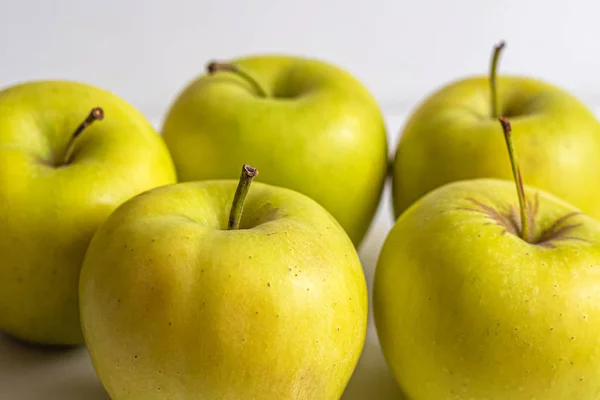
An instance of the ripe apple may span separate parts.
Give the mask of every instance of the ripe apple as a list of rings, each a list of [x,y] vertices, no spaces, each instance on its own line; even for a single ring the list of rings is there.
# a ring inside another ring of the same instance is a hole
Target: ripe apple
[[[422,197],[400,216],[385,242],[376,269],[374,287],[374,318],[385,357],[401,387],[411,400],[467,399],[512,400],[538,399],[551,400],[577,399],[586,400],[598,399],[600,395],[600,231],[600,223],[557,197],[539,189],[523,186],[513,150],[510,155],[517,187],[517,197],[510,181],[487,178],[454,182],[436,189]],[[508,121],[503,119],[508,145],[512,150]]]
[[[245,165],[237,191],[234,179],[181,183],[152,190],[128,201],[111,215],[94,236],[85,258],[80,283],[82,327],[95,369],[112,400],[190,399],[335,400],[340,398],[361,353],[367,330],[367,292],[365,279],[357,253],[350,239],[335,219],[315,201],[295,191],[257,182],[246,196],[255,169]]]
[[[454,181],[478,178],[510,179],[509,172],[503,166],[504,154],[499,136],[495,134],[498,116],[510,117],[515,131],[515,147],[519,153],[525,181],[530,185],[544,190],[572,204],[594,218],[600,218],[600,205],[597,192],[593,189],[600,180],[600,124],[591,111],[577,99],[563,90],[540,80],[519,76],[500,76],[496,79],[496,68],[502,44],[495,49],[489,78],[481,76],[471,77],[454,82],[433,93],[416,108],[408,120],[398,143],[393,168],[393,195],[395,212],[397,217],[420,197],[435,188]]]
[[[384,121],[377,103],[363,85],[347,72],[337,67],[321,61],[301,57],[264,55],[236,59],[228,63],[210,63],[206,74],[194,80],[179,94],[165,117],[162,133],[171,152],[181,181],[216,179],[237,179],[239,166],[247,159],[255,160],[257,168],[266,171],[260,176],[263,182],[292,189],[309,196],[326,208],[342,225],[357,247],[371,223],[378,205],[386,175],[388,150]]]
[[[80,268],[87,246],[99,224],[122,202],[141,192],[154,187],[175,182],[175,170],[167,148],[158,134],[137,110],[113,94],[87,84],[63,81],[36,81],[16,85],[0,91],[0,329],[23,341],[52,345],[73,345],[82,343],[78,305],[78,284]]]

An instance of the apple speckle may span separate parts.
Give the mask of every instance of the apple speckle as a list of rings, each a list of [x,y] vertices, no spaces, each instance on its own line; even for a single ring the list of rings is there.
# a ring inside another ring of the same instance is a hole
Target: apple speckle
[[[138,355],[134,355],[134,359],[138,359]]]
[[[271,286],[269,282],[267,282],[267,286],[270,287]]]
[[[172,326],[172,322],[169,322],[168,325],[171,326]]]

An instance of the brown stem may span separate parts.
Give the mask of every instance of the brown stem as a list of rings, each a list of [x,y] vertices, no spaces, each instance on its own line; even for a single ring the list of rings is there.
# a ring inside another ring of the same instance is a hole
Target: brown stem
[[[259,173],[257,169],[249,165],[244,164],[238,185],[234,197],[230,213],[228,224],[228,230],[235,230],[239,229],[244,203],[253,178]]]
[[[505,46],[505,42],[501,42],[494,47],[491,63],[489,80],[490,78],[491,100],[491,115],[493,119],[499,117],[499,113],[497,95],[497,67],[502,50]]]
[[[98,107],[94,107],[84,121],[77,127],[75,131],[72,135],[67,145],[67,150],[64,159],[64,164],[68,164],[71,158],[76,138],[81,135],[82,132],[95,121],[103,120],[104,116],[104,112],[102,108]]]
[[[530,234],[529,218],[527,216],[527,205],[524,187],[519,166],[518,166],[516,153],[513,145],[511,132],[513,132],[509,120],[505,117],[500,117],[499,120],[503,130],[506,144],[508,149],[510,161],[513,173],[513,178],[515,182],[517,190],[520,211],[521,227],[520,237],[524,240],[530,242],[531,237]]]
[[[207,66],[207,72],[212,75],[220,71],[233,73],[239,76],[251,84],[261,97],[268,97],[267,91],[265,90],[263,85],[260,84],[258,80],[245,70],[242,68],[234,64],[211,61]]]

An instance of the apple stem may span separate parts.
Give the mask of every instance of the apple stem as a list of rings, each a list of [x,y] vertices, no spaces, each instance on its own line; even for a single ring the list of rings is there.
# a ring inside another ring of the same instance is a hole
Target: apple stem
[[[99,107],[94,107],[84,121],[80,124],[72,135],[67,145],[67,150],[64,159],[64,164],[68,164],[70,161],[74,147],[74,143],[77,137],[89,126],[95,121],[104,119],[104,113],[103,109]]]
[[[228,230],[235,230],[239,229],[244,203],[252,181],[255,176],[259,173],[257,169],[244,163],[240,178],[234,197],[230,213],[228,224]]]
[[[500,117],[499,120],[501,124],[509,154],[513,175],[517,190],[519,203],[521,223],[521,228],[520,237],[524,240],[530,242],[530,230],[526,199],[521,173],[517,162],[517,158],[513,144],[511,135],[512,129],[508,118],[504,117]]]
[[[499,117],[498,103],[497,96],[497,68],[500,55],[502,51],[505,46],[505,42],[501,42],[495,46],[493,52],[490,71],[490,78],[491,100],[491,110],[492,118],[496,118]]]
[[[229,72],[236,74],[251,84],[261,97],[268,97],[267,91],[264,88],[255,77],[254,77],[244,69],[236,65],[228,63],[223,63],[214,61],[207,64],[207,70],[210,75],[214,74],[220,71]]]

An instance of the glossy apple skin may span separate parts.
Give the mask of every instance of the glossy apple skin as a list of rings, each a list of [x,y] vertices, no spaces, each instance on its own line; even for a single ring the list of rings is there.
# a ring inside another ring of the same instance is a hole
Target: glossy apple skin
[[[360,355],[366,335],[368,302],[366,284],[360,261],[351,241],[336,220],[313,200],[294,191],[254,182],[247,197],[239,230],[225,230],[237,181],[227,180],[181,183],[150,191],[131,200],[117,210],[97,232],[86,255],[80,283],[82,325],[94,367],[112,400],[192,399],[233,400],[244,399],[267,400],[336,400],[340,398]]]
[[[384,120],[377,103],[364,86],[346,71],[322,61],[290,56],[265,55],[231,60],[256,77],[269,92],[269,98],[259,97],[253,88],[241,78],[229,73],[222,72],[212,76],[202,75],[188,84],[175,100],[167,114],[161,131],[173,156],[180,180],[237,179],[240,165],[250,162],[261,171],[261,182],[293,189],[309,196],[321,204],[340,222],[357,246],[369,227],[379,202],[387,170],[388,147]]]
[[[86,248],[98,226],[118,205],[138,193],[176,180],[175,169],[165,144],[157,133],[139,112],[117,96],[101,89],[80,83],[60,81],[39,81],[17,85],[0,91],[0,329],[23,341],[52,345],[75,345],[83,342],[80,326],[78,304],[78,283],[80,270]],[[72,161],[69,165],[61,165],[68,141],[77,127],[96,105],[102,107],[105,113],[104,120],[95,122],[82,133],[75,143]]]
[[[482,179],[452,183],[441,187],[424,196],[400,216],[385,242],[377,265],[374,284],[374,317],[385,357],[393,373],[410,400],[464,399],[515,400],[543,399],[548,400],[578,399],[583,400],[599,399],[600,394],[600,240],[600,223],[554,196],[532,188],[526,190],[532,205],[538,204],[533,233],[536,244],[527,243],[501,226],[483,210],[485,206],[505,214],[511,205],[516,211],[517,196],[514,184],[508,181]],[[555,239],[540,241],[541,234],[550,230],[555,232]]]
[[[393,171],[393,196],[395,213],[397,217],[422,195],[444,184],[460,180],[479,178],[512,179],[504,138],[498,134],[498,121],[490,115],[490,93],[488,77],[473,77],[454,82],[433,93],[416,107],[406,124],[396,149]],[[600,218],[600,205],[596,183],[600,181],[600,124],[591,111],[577,99],[560,88],[538,80],[515,76],[500,76],[497,81],[500,114],[510,118],[513,129],[513,139],[524,181],[532,186],[540,188],[572,204],[594,218]]]

